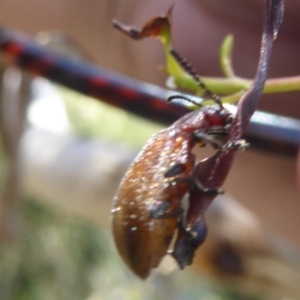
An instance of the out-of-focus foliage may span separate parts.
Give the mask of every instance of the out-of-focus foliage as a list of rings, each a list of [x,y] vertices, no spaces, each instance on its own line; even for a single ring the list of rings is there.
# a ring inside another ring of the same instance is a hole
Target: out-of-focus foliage
[[[152,134],[157,133],[162,127],[161,125],[148,121],[128,113],[125,111],[100,102],[88,97],[84,97],[73,91],[65,89],[61,89],[64,99],[70,120],[76,134],[88,138],[99,138],[115,142],[131,144],[131,146],[141,148]]]
[[[231,291],[227,291],[196,275],[188,272],[178,272],[166,277],[154,274],[149,281],[143,282],[136,278],[127,270],[115,252],[108,229],[97,229],[75,218],[69,217],[54,211],[49,207],[45,207],[30,200],[22,202],[20,209],[22,220],[22,233],[19,241],[14,244],[3,245],[0,249],[0,300],[83,300],[106,299],[118,300],[122,299],[126,300],[143,299],[148,300],[171,299],[178,300],[182,299],[193,300],[199,299],[199,294],[203,300],[251,299],[259,299],[239,295]]]
[[[48,208],[39,205],[32,201],[23,201],[20,206],[20,211],[22,218],[22,225],[20,235],[20,239],[13,244],[3,245],[0,249],[0,299],[32,299],[84,299],[90,289],[90,275],[100,263],[105,260],[105,256],[101,240],[99,231],[84,223],[65,216]]]

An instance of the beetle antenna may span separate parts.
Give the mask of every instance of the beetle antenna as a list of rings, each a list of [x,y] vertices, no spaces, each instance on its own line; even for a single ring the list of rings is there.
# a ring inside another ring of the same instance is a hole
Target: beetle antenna
[[[201,87],[204,91],[205,96],[212,99],[218,104],[222,107],[223,107],[221,99],[217,94],[211,92],[200,78],[196,71],[195,70],[187,60],[186,58],[185,58],[175,50],[171,48],[170,52],[171,54],[185,71],[190,75],[191,75],[194,80],[195,80],[199,87]]]
[[[197,102],[186,96],[182,95],[173,95],[169,97],[168,96],[167,101],[168,103],[175,99],[182,99],[187,101],[199,107],[203,107],[203,105],[202,104]]]

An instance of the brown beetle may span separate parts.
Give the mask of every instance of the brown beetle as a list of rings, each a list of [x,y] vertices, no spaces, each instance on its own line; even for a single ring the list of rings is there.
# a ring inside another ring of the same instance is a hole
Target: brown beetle
[[[117,247],[124,260],[135,273],[143,278],[147,277],[151,269],[157,267],[162,258],[167,252],[182,215],[182,198],[192,186],[206,193],[212,193],[209,189],[204,188],[192,175],[196,162],[191,150],[196,145],[204,146],[207,142],[218,143],[219,138],[227,134],[229,126],[232,121],[232,115],[224,108],[218,104],[214,106],[201,108],[184,116],[168,128],[160,132],[151,138],[130,167],[121,183],[113,203],[113,229]]]
[[[239,101],[237,114],[234,120],[228,110],[223,107],[218,97],[209,92],[197,75],[185,61],[175,52],[173,54],[182,66],[189,72],[208,95],[214,99],[217,104],[199,109],[184,116],[168,128],[160,132],[151,138],[132,164],[123,179],[113,201],[112,218],[113,231],[116,244],[121,256],[132,271],[142,278],[146,278],[152,268],[157,267],[161,260],[168,251],[171,242],[178,229],[178,233],[172,254],[182,268],[191,263],[196,250],[206,237],[206,229],[204,214],[208,206],[218,193],[231,167],[235,154],[238,149],[244,148],[246,144],[241,138],[255,109],[266,79],[268,66],[273,40],[276,36],[282,18],[283,8],[283,0],[265,0],[265,18],[260,60],[256,76],[251,87]],[[200,162],[196,162],[192,149],[197,145],[204,146],[208,143],[219,149],[216,154]],[[188,192],[189,198],[189,207],[185,216],[182,206],[182,199]],[[183,96],[174,96],[169,99],[179,98],[187,99]]]

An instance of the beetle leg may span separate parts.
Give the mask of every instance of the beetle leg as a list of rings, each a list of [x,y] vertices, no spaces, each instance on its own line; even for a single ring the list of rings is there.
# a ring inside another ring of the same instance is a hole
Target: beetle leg
[[[211,196],[216,196],[220,194],[224,194],[224,191],[220,189],[214,188],[206,188],[206,187],[202,185],[200,181],[192,177],[186,177],[184,178],[180,177],[176,177],[178,178],[174,178],[174,182],[185,183],[191,186],[189,187],[194,187],[206,194],[206,195]]]
[[[209,134],[201,132],[195,132],[194,131],[193,136],[198,144],[200,144],[200,147],[203,147],[207,145],[208,144],[212,145],[215,149],[219,149],[222,147],[223,143],[220,139],[220,135],[218,134]]]
[[[182,223],[179,228],[178,237],[174,246],[173,250],[169,251],[168,253],[173,256],[179,265],[182,270],[188,265],[192,264],[195,254],[195,252],[201,244],[205,241],[207,234],[207,227],[204,219],[202,218],[193,224],[191,228],[186,229]]]
[[[223,150],[234,149],[243,151],[244,150],[250,146],[250,144],[244,140],[241,139],[233,142],[228,142],[222,146],[222,148]]]
[[[179,216],[183,214],[183,208],[179,208],[175,210],[172,211],[168,211],[172,205],[171,206],[171,202],[167,200],[168,201],[161,201],[155,208],[150,210],[150,217],[157,219],[161,219],[170,218],[177,216]]]
[[[209,129],[207,132],[208,135],[214,135],[220,138],[225,137],[228,133],[228,132],[232,125],[230,124],[228,124],[224,126],[215,126]]]
[[[164,175],[165,178],[174,177],[181,174],[186,171],[187,167],[186,164],[179,163],[174,165],[166,171]]]
[[[224,190],[216,188],[207,188],[202,185],[200,181],[194,178],[193,177],[194,185],[198,190],[203,192],[204,193],[208,196],[217,196],[221,194],[224,194]]]

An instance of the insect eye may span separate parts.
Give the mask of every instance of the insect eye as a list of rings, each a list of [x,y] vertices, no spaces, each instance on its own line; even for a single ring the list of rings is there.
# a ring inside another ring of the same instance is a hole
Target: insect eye
[[[173,177],[178,175],[181,174],[186,171],[186,166],[183,164],[179,164],[181,163],[174,165],[164,174],[165,178]]]

